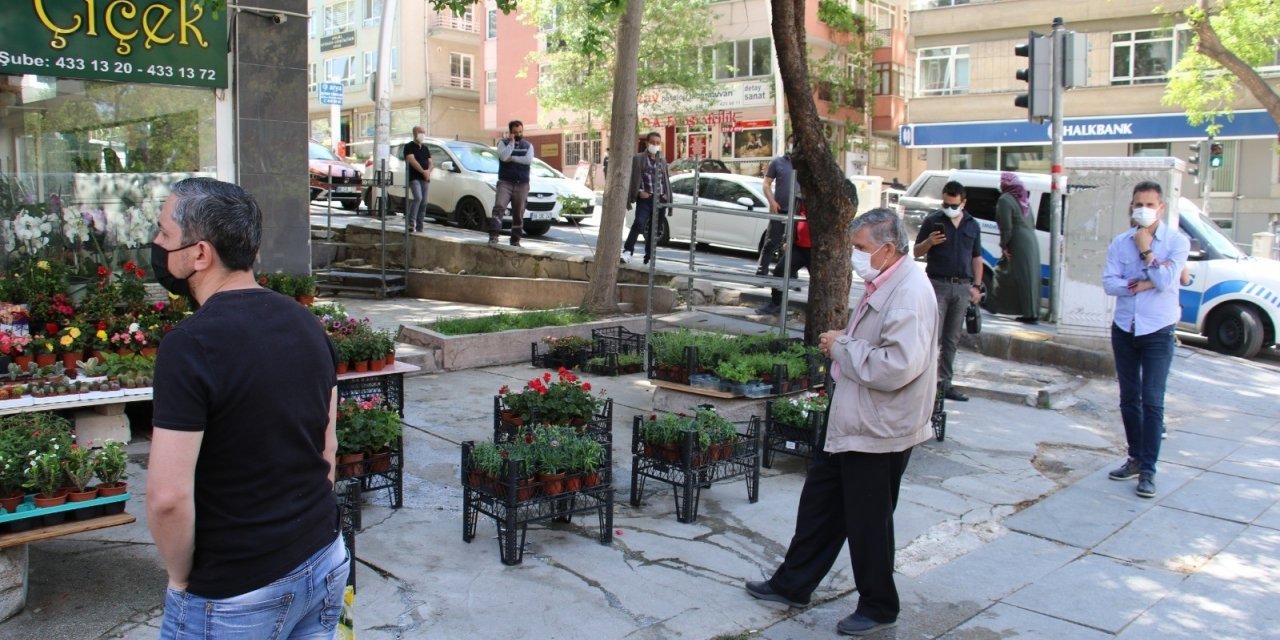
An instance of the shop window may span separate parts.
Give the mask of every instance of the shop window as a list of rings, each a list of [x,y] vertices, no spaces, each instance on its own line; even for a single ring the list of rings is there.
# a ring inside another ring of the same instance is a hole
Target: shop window
[[[599,163],[602,157],[601,136],[600,132],[592,132],[589,137],[586,132],[566,133],[564,142],[565,148],[565,167],[573,167],[582,162]]]
[[[159,212],[171,184],[192,176],[216,176],[217,157],[214,91],[196,88],[0,74],[0,85],[18,90],[6,93],[8,109],[0,109],[0,139],[4,139],[4,170],[0,177],[0,271],[9,260],[25,257],[58,262],[86,281],[93,281],[95,265],[135,260],[150,272],[147,245],[152,239]]]
[[[973,169],[996,170],[998,165],[996,147],[961,147],[957,148],[944,150],[944,169]]]
[[[340,0],[323,8],[323,34],[327,35],[353,29],[355,22],[355,0]]]
[[[390,124],[393,135],[409,135],[413,127],[422,125],[421,110],[417,107],[406,107],[408,108],[392,109]]]
[[[473,56],[454,52],[450,54],[450,86],[467,89],[473,89],[473,78],[472,73],[474,58]]]
[[[897,170],[899,166],[899,146],[896,141],[877,138],[872,141],[870,151],[870,158],[871,166],[880,169],[893,170]]]
[[[355,138],[371,138],[375,136],[376,130],[376,112],[369,111],[356,114],[356,125]],[[393,137],[397,132],[391,131]]]
[[[1172,155],[1170,143],[1154,142],[1144,142],[1140,143],[1130,143],[1128,155],[1131,157],[1167,157]]]
[[[952,47],[929,48],[920,50],[918,55],[917,76],[919,83],[917,95],[924,96],[954,95],[969,93],[969,46],[954,46]]]
[[[1000,171],[1015,171],[1049,173],[1051,166],[1050,156],[1052,151],[1048,145],[1037,145],[1033,146],[1008,146],[1000,148]]]
[[[1175,29],[1169,29],[1117,32],[1112,33],[1112,85],[1159,83],[1167,81],[1167,74],[1192,44],[1192,32],[1183,26]]]

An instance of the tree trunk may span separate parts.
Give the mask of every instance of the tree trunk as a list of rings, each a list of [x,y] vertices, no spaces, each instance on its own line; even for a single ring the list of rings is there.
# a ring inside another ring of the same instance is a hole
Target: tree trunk
[[[1276,123],[1280,126],[1280,95],[1262,78],[1258,72],[1232,52],[1224,45],[1211,24],[1212,11],[1207,0],[1198,0],[1197,5],[1203,13],[1203,19],[1191,25],[1198,38],[1197,51],[1217,63],[1236,76],[1240,83],[1259,101]]]
[[[812,239],[808,312],[805,325],[805,341],[816,345],[819,334],[832,329],[843,329],[847,322],[851,271],[852,238],[847,229],[856,212],[845,185],[847,180],[833,158],[814,99],[809,76],[804,22],[805,0],[770,0],[773,12],[772,28],[780,73],[796,143],[792,158],[805,201]]]
[[[617,49],[610,126],[609,156],[611,160],[600,220],[600,227],[587,295],[581,306],[585,310],[602,316],[618,313],[617,277],[621,253],[622,232],[628,195],[627,190],[630,181],[637,119],[637,78],[639,41],[645,0],[628,0],[625,11],[620,16],[617,34]]]

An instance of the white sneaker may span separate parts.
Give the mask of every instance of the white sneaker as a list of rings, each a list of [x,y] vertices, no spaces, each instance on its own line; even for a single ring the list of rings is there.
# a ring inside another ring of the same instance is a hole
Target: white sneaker
[[[629,251],[624,251],[622,255],[621,259],[624,264],[629,264],[633,257],[633,252]]]

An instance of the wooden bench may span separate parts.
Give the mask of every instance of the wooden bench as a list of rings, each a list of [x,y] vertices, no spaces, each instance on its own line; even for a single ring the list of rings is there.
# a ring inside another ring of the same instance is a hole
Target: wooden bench
[[[51,539],[73,534],[129,524],[137,519],[130,513],[120,513],[79,521],[72,521],[52,526],[35,528],[23,532],[0,534],[0,622],[20,613],[26,604],[29,563],[28,543]]]

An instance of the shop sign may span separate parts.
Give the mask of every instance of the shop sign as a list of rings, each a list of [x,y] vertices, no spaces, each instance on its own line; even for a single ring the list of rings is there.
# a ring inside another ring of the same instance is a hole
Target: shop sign
[[[199,3],[188,0],[85,0],[81,2],[58,0],[5,0],[4,20],[0,20],[0,73],[19,75],[24,74],[144,83],[224,88],[228,86],[227,61],[228,46],[226,10],[215,16]]]
[[[734,126],[737,121],[738,114],[732,111],[721,111],[713,113],[691,114],[671,114],[663,116],[644,116],[639,119],[643,127],[652,128],[672,126],[720,125],[727,128]]]
[[[773,105],[773,84],[771,80],[751,80],[747,81],[717,83],[710,95],[702,96],[683,91],[655,90],[639,97],[639,108],[642,113],[658,114],[681,110],[692,104],[705,104],[709,109],[718,111]]]
[[[326,52],[355,45],[356,41],[356,33],[353,29],[323,36],[320,41],[320,52]]]

